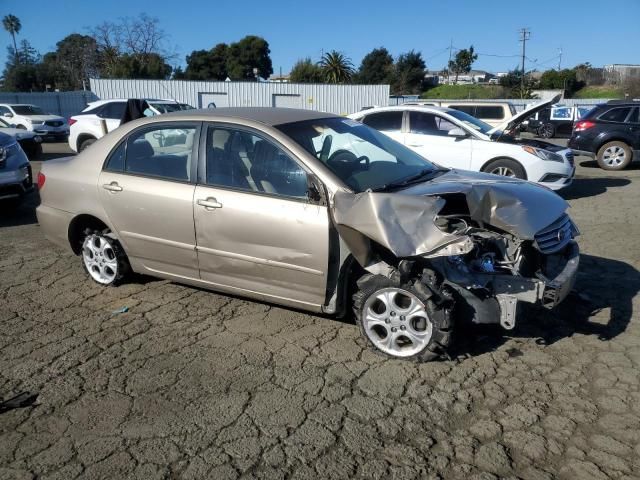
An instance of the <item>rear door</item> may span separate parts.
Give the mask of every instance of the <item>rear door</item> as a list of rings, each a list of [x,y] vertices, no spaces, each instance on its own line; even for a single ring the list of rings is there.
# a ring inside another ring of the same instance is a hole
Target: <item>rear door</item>
[[[98,188],[104,209],[122,241],[130,259],[152,272],[187,278],[198,278],[198,272],[193,215],[194,178],[196,169],[197,148],[195,140],[199,135],[200,124],[191,122],[179,123],[162,122],[136,129],[111,153],[99,178]]]
[[[460,128],[441,115],[429,112],[409,111],[408,124],[408,131],[405,135],[405,144],[420,155],[445,167],[464,169],[469,169],[471,163],[472,137],[458,138],[447,135],[451,129]]]
[[[329,220],[327,208],[311,201],[308,197],[308,172],[280,145],[263,134],[234,126],[209,124],[201,142],[198,185],[196,189],[193,215],[195,222],[197,249],[201,279],[215,285],[227,287],[231,290],[266,298],[277,298],[317,306],[325,303],[329,247]]]

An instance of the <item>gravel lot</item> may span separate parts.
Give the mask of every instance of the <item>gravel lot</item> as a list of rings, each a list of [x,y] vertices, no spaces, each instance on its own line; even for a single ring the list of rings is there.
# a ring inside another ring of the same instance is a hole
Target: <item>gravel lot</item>
[[[311,478],[424,478],[623,479],[640,478],[640,330],[634,310],[639,300],[640,228],[636,210],[640,202],[640,169],[610,174],[580,156],[577,181],[563,195],[572,205],[571,213],[581,230],[582,266],[574,294],[558,312],[534,314],[511,333],[488,328],[462,333],[452,359],[424,364],[387,360],[368,351],[353,324],[151,279],[115,288],[101,288],[87,279],[78,260],[45,241],[35,220],[36,195],[16,212],[0,211],[0,398],[26,390],[40,393],[36,406],[0,413],[0,479],[138,478],[142,479]],[[46,145],[48,159],[65,150],[59,145]],[[125,305],[129,312],[112,314]]]

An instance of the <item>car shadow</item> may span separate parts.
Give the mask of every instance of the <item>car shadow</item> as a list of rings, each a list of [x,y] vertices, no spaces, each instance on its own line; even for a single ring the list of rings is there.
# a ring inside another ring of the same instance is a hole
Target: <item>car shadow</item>
[[[4,200],[0,200],[0,228],[33,224],[37,223],[36,208],[41,201],[37,190],[19,200],[15,199]]]
[[[596,160],[584,160],[579,163],[580,166],[586,168],[601,169],[598,164]],[[622,171],[635,170],[640,170],[640,162],[632,162]],[[603,170],[603,172],[611,173],[611,171],[607,171]]]
[[[534,339],[538,345],[547,346],[576,334],[596,336],[599,341],[609,341],[624,332],[631,320],[633,312],[633,300],[640,290],[640,272],[625,262],[583,254],[580,258],[580,269],[573,291],[562,304],[552,311],[539,308],[524,309],[514,330],[508,332],[496,326],[474,326],[468,331],[463,332],[458,328],[457,341],[450,353],[451,358],[461,358],[479,355],[497,350],[507,341],[514,340]],[[511,356],[518,356],[523,353],[516,348],[510,348],[507,352]]]
[[[557,193],[566,200],[576,199],[596,196],[606,192],[609,188],[622,187],[631,183],[631,180],[624,178],[600,177],[579,177],[574,179],[573,183],[568,187],[558,192]]]

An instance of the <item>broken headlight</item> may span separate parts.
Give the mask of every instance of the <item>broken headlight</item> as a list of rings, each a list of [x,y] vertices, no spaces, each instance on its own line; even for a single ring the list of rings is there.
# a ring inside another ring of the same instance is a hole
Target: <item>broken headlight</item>
[[[560,155],[546,150],[533,147],[531,146],[525,145],[521,147],[525,151],[542,159],[542,160],[553,161],[563,163],[565,159]]]

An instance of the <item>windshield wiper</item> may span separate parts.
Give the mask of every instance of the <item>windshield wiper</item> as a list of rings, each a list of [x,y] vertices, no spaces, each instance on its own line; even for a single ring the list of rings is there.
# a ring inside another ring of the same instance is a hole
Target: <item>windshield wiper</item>
[[[371,191],[384,191],[390,188],[397,188],[406,186],[414,183],[418,183],[427,180],[427,177],[433,178],[437,174],[446,172],[450,170],[443,168],[434,168],[432,169],[425,169],[415,174],[397,181],[388,183],[378,187],[371,189]]]

